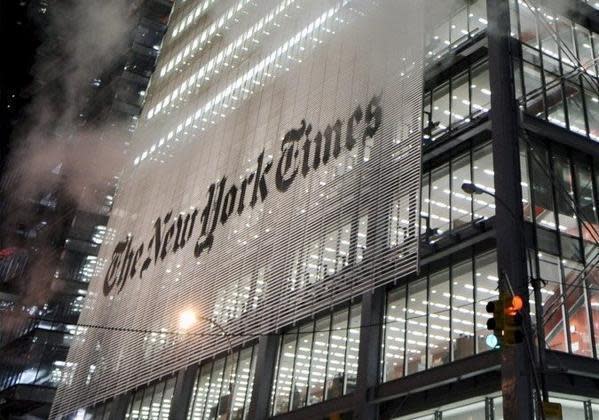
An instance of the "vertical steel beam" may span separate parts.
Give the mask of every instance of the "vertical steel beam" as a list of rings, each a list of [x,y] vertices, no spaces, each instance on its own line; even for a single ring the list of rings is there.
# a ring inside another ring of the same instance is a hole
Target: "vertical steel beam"
[[[378,384],[381,348],[382,325],[384,318],[384,314],[385,292],[384,288],[380,287],[372,292],[363,293],[361,311],[361,321],[360,338],[358,360],[357,381],[354,393],[355,402],[354,405],[354,418],[362,420],[372,420],[378,417],[378,407],[374,404],[369,403],[370,397],[369,392]]]
[[[266,420],[269,416],[269,406],[277,355],[277,351],[279,340],[279,335],[267,335],[260,337],[256,350],[256,364],[250,406],[247,418],[257,420]]]
[[[184,420],[187,418],[187,414],[192,396],[194,384],[196,380],[199,368],[199,365],[194,364],[178,371],[174,391],[171,403],[171,410],[169,416],[169,420]]]
[[[497,262],[499,275],[499,287],[502,292],[509,293],[511,289],[524,297],[524,301],[528,302],[528,288],[521,194],[521,178],[519,162],[518,109],[515,99],[510,48],[510,21],[509,2],[505,0],[487,0],[489,63],[489,71],[491,91],[491,123],[493,139],[493,153],[495,194],[497,198],[496,219]],[[525,337],[524,343],[502,348],[502,386],[504,417],[511,419],[534,419],[531,384],[531,366]],[[530,331],[530,320],[528,303],[524,312],[525,331]],[[528,343],[532,342],[528,336]]]

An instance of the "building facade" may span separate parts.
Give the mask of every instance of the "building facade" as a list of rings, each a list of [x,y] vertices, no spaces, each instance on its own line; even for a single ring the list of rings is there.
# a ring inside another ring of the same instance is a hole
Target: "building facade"
[[[243,419],[272,418],[491,419],[528,417],[542,397],[561,404],[564,418],[590,419],[599,416],[597,229],[599,105],[598,62],[599,4],[577,0],[471,0],[454,2],[442,18],[429,18],[437,3],[405,2],[225,1],[177,1],[135,136],[137,148],[115,199],[115,209],[100,256],[105,269],[92,283],[68,359],[69,371],[52,410],[55,417],[118,419]],[[507,349],[490,348],[485,306],[508,287],[528,298],[525,307],[526,342]],[[474,184],[482,194],[472,194],[463,184]]]

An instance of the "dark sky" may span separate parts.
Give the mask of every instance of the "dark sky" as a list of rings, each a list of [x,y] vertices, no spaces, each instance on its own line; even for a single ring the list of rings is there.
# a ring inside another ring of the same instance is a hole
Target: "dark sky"
[[[29,18],[33,0],[0,0],[0,35],[2,62],[0,69],[0,168],[5,163],[11,131],[21,118],[24,107],[29,101],[27,89],[31,79],[30,70],[34,60],[38,40],[34,26]]]

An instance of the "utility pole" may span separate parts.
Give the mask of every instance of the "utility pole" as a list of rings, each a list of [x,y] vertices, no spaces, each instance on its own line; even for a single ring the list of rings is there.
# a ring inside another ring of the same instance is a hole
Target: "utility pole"
[[[518,126],[517,106],[514,93],[512,57],[510,53],[510,22],[509,3],[504,0],[487,0],[489,66],[490,84],[492,92],[491,101],[491,116],[495,193],[497,200],[506,204],[496,206],[496,243],[500,293],[507,294],[514,293],[524,297],[525,306],[523,312],[524,332],[530,333],[530,309],[528,303],[528,286],[526,264],[525,240],[523,228],[522,196],[520,181]],[[531,381],[532,368],[528,355],[527,344],[532,342],[529,336],[523,343],[502,347],[501,383],[502,387],[504,417],[510,419],[534,419],[534,409]]]

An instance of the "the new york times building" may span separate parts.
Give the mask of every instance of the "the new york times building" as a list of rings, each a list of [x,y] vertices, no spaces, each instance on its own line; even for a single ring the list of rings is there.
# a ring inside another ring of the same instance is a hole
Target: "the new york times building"
[[[570,74],[575,59],[595,70],[593,7],[579,0],[563,0],[579,7],[535,6],[526,1],[465,0],[447,3],[441,16],[429,17],[436,3],[417,0],[177,0],[132,143],[132,153],[123,171],[110,222],[53,409],[53,416],[84,419],[144,419],[503,418],[502,386],[512,386],[515,401],[523,406],[545,394],[575,418],[592,418],[597,389],[593,382],[599,325],[599,294],[594,293],[592,264],[596,222],[595,129],[596,96],[586,75],[562,80],[555,73]],[[531,296],[525,310],[546,343],[539,352],[538,334],[531,334],[529,369],[513,382],[502,364],[502,350],[488,344],[486,303],[498,298],[500,282],[508,279]],[[546,20],[558,33],[571,32],[569,55],[543,37]],[[462,189],[464,183],[474,184],[483,194]],[[520,277],[514,261],[527,262]],[[520,217],[523,228],[510,231]],[[521,137],[508,131],[517,126]]]

